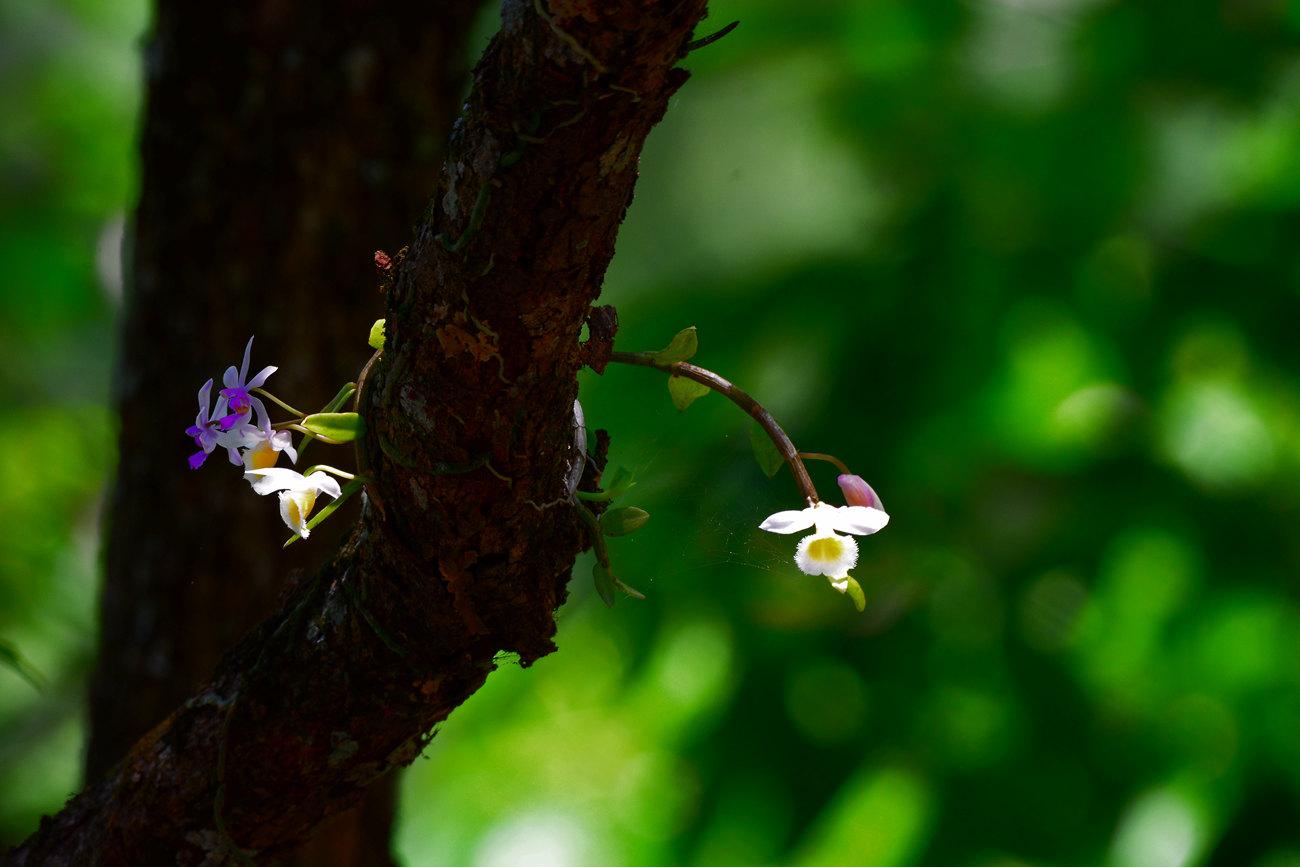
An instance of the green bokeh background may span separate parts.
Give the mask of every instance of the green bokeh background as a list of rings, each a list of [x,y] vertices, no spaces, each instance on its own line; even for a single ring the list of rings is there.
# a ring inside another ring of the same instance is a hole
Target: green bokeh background
[[[588,421],[614,434],[613,460],[638,472],[630,500],[654,515],[644,530],[611,544],[618,573],[650,597],[606,610],[592,592],[586,558],[560,617],[559,651],[527,672],[508,664],[448,722],[405,778],[397,846],[407,865],[955,865],[959,867],[1297,867],[1300,863],[1300,209],[1300,3],[1277,0],[1106,2],[1099,0],[717,0],[711,25],[741,18],[738,31],[689,59],[694,74],[651,139],[605,297],[620,308],[622,348],[657,348],[685,324],[700,327],[700,361],[740,383],[772,408],[802,448],[838,453],[880,490],[894,522],[861,545],[866,614],[792,565],[793,540],[754,529],[769,512],[798,505],[788,474],[767,481],[750,458],[745,418],[715,395],[678,414],[657,373],[627,367],[582,380]],[[0,0],[0,618],[0,637],[19,647],[48,681],[42,692],[0,667],[0,842],[19,839],[76,788],[104,496],[115,458],[108,380],[121,295],[117,251],[138,178],[133,142],[140,101],[139,40],[149,20],[143,1]],[[824,493],[834,492],[833,470],[813,468]]]

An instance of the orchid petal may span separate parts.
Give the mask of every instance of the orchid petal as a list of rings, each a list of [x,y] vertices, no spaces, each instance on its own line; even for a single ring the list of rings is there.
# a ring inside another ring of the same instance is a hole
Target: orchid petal
[[[889,514],[880,509],[864,506],[838,507],[825,523],[839,531],[859,535],[870,535],[884,528],[890,520]]]
[[[208,455],[208,451],[200,451],[190,456],[187,460],[189,466],[192,470],[196,470],[201,467]]]
[[[296,464],[297,460],[297,451],[292,444],[292,436],[287,436],[288,442],[286,442],[280,447],[279,451],[281,451],[287,455],[292,463]]]
[[[300,491],[309,486],[307,478],[295,471],[287,468],[273,467],[265,469],[247,471],[244,475],[245,480],[249,481],[255,493],[262,495],[283,491]]]
[[[223,384],[228,388],[234,388],[239,386],[240,380],[238,370],[232,365],[225,370],[222,379]]]
[[[883,510],[883,503],[878,495],[869,483],[859,476],[851,474],[842,474],[837,477],[837,482],[844,496],[846,504],[850,506],[865,506]]]
[[[770,516],[761,523],[760,529],[779,534],[791,534],[805,530],[813,526],[815,521],[815,515],[812,507],[800,510],[781,511]]]
[[[317,471],[306,477],[306,481],[318,490],[334,498],[338,498],[341,494],[341,489],[338,481],[331,476],[321,471]]]
[[[275,366],[268,366],[264,368],[251,380],[246,383],[245,388],[250,389],[262,386],[270,376],[279,369]]]
[[[239,381],[242,385],[246,380],[249,368],[251,349],[253,343],[254,337],[250,336],[245,348],[241,367],[239,371]]]
[[[248,413],[233,413],[222,417],[219,421],[219,423],[223,431],[228,431],[232,428],[239,422],[248,419]]]
[[[255,411],[258,419],[258,426],[263,429],[270,429],[271,425],[268,412],[263,401],[251,395],[247,395],[252,410]]]
[[[310,530],[307,526],[307,514],[314,505],[314,496],[309,497],[302,492],[292,492],[286,491],[280,493],[279,498],[281,517],[285,524],[300,537],[306,539],[310,534]]]
[[[198,393],[198,402],[200,414],[205,415],[208,411],[210,403],[210,397],[213,384],[213,379],[209,378],[201,388]]]

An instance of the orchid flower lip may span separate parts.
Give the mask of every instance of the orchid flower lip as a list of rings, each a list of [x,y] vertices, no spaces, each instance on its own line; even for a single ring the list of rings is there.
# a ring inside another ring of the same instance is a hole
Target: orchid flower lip
[[[874,534],[889,523],[889,515],[882,509],[865,505],[834,506],[817,500],[802,510],[787,510],[772,514],[762,522],[759,529],[782,534],[791,534],[813,529],[813,533],[802,538],[796,549],[794,560],[799,569],[806,574],[826,577],[836,591],[847,592],[849,585],[849,571],[857,565],[858,545],[853,536]]]
[[[287,468],[270,467],[265,469],[250,469],[243,476],[252,485],[254,492],[260,495],[278,493],[281,517],[287,527],[303,539],[311,533],[306,524],[319,494],[324,493],[335,499],[341,496],[341,489],[336,479],[319,470],[306,476]]]

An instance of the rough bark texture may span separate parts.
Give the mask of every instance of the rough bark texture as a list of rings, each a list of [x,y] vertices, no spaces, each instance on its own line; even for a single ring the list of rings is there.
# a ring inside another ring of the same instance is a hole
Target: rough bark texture
[[[256,330],[255,364],[274,360],[282,367],[270,385],[316,408],[357,372],[366,355],[365,328],[383,310],[372,263],[374,250],[404,244],[435,180],[467,69],[462,48],[478,0],[441,3],[330,0],[322,3],[208,4],[160,0],[145,54],[148,98],[142,137],[142,191],[133,234],[131,277],[119,371],[121,454],[108,541],[97,672],[93,678],[87,777],[99,778],[123,757],[131,745],[208,679],[224,651],[276,608],[285,572],[319,560],[320,550],[300,546],[281,553],[285,531],[275,520],[275,502],[253,497],[219,452],[199,474],[183,468],[191,445],[179,432],[194,413],[197,385],[237,358],[250,330]],[[380,790],[367,810],[336,819],[305,851],[287,861],[317,866],[385,864],[393,792]]]
[[[554,619],[574,558],[587,542],[568,500],[570,469],[582,458],[573,447],[573,403],[582,351],[578,335],[612,255],[617,228],[630,201],[642,142],[686,76],[677,68],[705,0],[512,0],[503,8],[503,28],[474,73],[474,90],[456,127],[434,200],[398,272],[388,300],[388,345],[367,376],[360,399],[371,429],[359,448],[370,496],[353,534],[324,568],[292,590],[281,613],[265,621],[225,656],[211,682],[145,737],[107,777],[81,794],[3,862],[10,864],[220,864],[247,854],[271,855],[310,834],[323,818],[351,805],[385,773],[414,759],[434,726],[480,686],[502,651],[516,652],[525,666],[553,649]]]

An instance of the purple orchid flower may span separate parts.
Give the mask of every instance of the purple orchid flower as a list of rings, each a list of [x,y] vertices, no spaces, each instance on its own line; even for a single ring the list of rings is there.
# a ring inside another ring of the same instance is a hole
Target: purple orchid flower
[[[269,417],[264,404],[260,399],[250,394],[252,389],[262,386],[271,375],[278,369],[274,366],[266,366],[250,380],[248,377],[251,349],[254,337],[250,337],[245,349],[241,366],[238,370],[232,365],[224,373],[223,382],[226,387],[221,390],[220,395],[228,401],[230,412],[219,420],[223,430],[228,430],[238,423],[247,422],[253,411],[257,412],[259,427],[269,427]]]
[[[226,412],[226,397],[219,397],[214,410],[210,415],[210,400],[213,380],[209,379],[200,389],[198,393],[199,410],[195,420],[195,424],[186,429],[186,434],[192,437],[201,450],[188,458],[188,463],[191,469],[198,469],[222,439],[221,419],[216,418]]]

